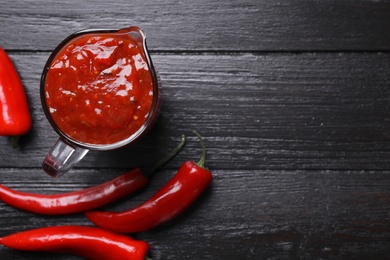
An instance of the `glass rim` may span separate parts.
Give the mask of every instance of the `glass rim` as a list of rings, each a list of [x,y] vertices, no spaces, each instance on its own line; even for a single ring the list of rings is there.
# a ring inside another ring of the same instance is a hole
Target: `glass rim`
[[[46,62],[42,72],[40,83],[40,94],[41,104],[45,115],[52,127],[63,140],[69,144],[90,150],[110,150],[122,147],[138,139],[154,123],[156,115],[158,111],[160,99],[160,80],[155,69],[146,44],[146,37],[143,31],[138,26],[130,26],[130,27],[117,30],[111,29],[88,29],[75,32],[60,42],[60,43],[53,51]],[[45,86],[47,73],[53,61],[59,52],[71,41],[77,37],[89,34],[98,34],[101,33],[125,33],[123,34],[138,33],[142,39],[138,43],[138,47],[140,47],[144,54],[152,79],[153,96],[151,108],[145,121],[137,131],[125,139],[113,143],[103,144],[98,144],[81,142],[71,137],[61,130],[54,121],[51,116],[48,108],[46,102]]]

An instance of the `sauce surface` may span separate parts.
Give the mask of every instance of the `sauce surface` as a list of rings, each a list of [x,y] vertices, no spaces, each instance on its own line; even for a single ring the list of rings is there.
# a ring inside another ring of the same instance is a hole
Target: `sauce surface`
[[[76,141],[92,144],[112,144],[127,138],[134,134],[144,123],[151,109],[153,97],[153,82],[143,50],[138,47],[135,41],[125,34],[105,34],[82,35],[74,39],[57,54],[51,64],[46,77],[45,86],[45,99],[50,114],[55,123],[61,131]]]

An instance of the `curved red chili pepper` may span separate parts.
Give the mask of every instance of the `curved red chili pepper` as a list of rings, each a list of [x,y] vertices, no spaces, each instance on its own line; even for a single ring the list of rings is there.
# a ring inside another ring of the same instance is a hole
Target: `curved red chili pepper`
[[[149,245],[146,241],[135,240],[127,236],[113,233],[95,227],[77,226],[54,226],[52,227],[45,227],[13,234],[0,238],[0,244],[16,250],[37,251],[72,254],[80,256],[89,259],[109,260],[114,259],[125,259],[144,260],[149,249]]]
[[[97,208],[123,197],[144,187],[148,181],[147,179],[140,169],[137,168],[130,171],[102,184],[85,189],[67,193],[51,195],[26,193],[13,190],[0,184],[0,200],[10,205],[20,209],[39,214],[50,215],[55,215],[75,213],[81,212]]]
[[[148,200],[139,206],[135,208],[122,212],[113,212],[93,211],[85,213],[87,218],[99,227],[118,233],[133,233],[148,230],[172,219],[180,214],[192,204],[209,185],[212,180],[212,175],[210,171],[204,168],[205,156],[205,147],[202,138],[196,133],[200,140],[203,148],[202,157],[198,164],[188,161],[183,164],[175,176],[154,195]]]
[[[30,129],[32,123],[25,92],[17,72],[11,60],[5,51],[0,46],[0,136],[19,136],[27,133]]]
[[[76,213],[82,212],[94,209],[112,202],[146,186],[148,181],[147,176],[174,157],[185,145],[186,139],[183,134],[180,144],[162,158],[156,165],[145,174],[138,168],[125,173],[111,180],[96,186],[81,190],[60,194],[56,194],[52,195],[27,193],[14,190],[0,184],[0,200],[11,206],[34,213],[46,215],[56,215]]]

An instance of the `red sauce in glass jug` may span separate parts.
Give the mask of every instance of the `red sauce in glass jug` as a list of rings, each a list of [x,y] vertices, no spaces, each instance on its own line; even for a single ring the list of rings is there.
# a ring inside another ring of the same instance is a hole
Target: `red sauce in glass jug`
[[[83,143],[98,144],[111,144],[126,139],[135,133],[145,122],[151,109],[153,98],[153,83],[144,52],[138,47],[136,42],[125,35],[105,34],[82,35],[74,39],[61,50],[53,60],[48,70],[45,83],[45,100],[51,117],[60,130],[71,138]]]

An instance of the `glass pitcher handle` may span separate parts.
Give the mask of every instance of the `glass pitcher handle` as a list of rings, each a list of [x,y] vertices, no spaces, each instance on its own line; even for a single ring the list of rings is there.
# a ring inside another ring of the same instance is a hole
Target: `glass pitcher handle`
[[[46,156],[43,162],[42,167],[45,172],[49,175],[53,177],[57,177],[67,172],[87,154],[89,150],[74,146],[72,146],[65,142],[60,138]]]

